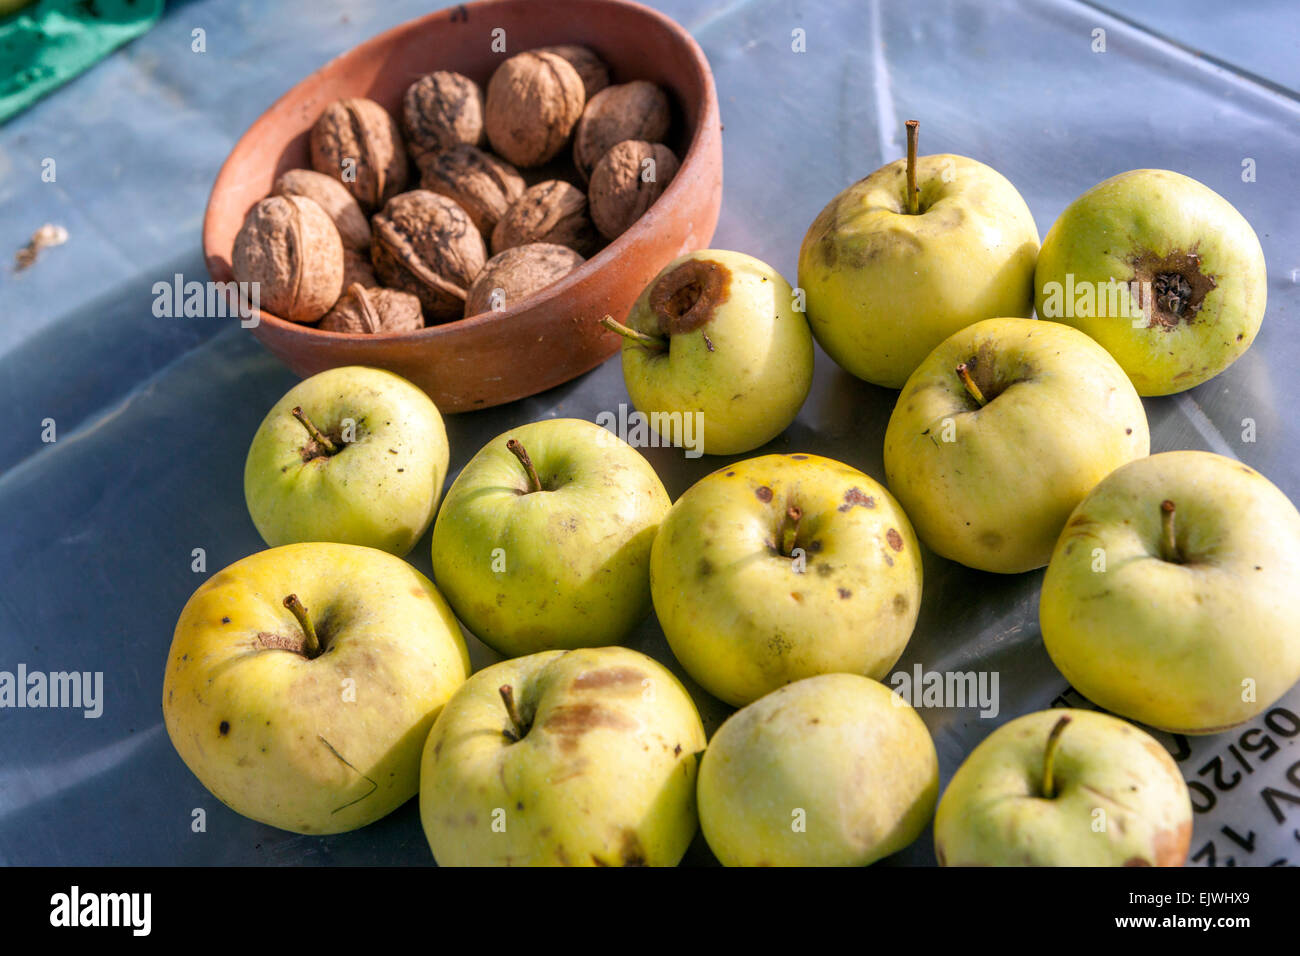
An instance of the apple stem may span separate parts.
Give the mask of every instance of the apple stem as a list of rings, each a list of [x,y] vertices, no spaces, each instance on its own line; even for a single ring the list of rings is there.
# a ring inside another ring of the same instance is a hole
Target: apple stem
[[[797,506],[792,505],[787,509],[783,525],[781,547],[783,555],[792,556],[798,531],[798,524],[802,517],[802,510]]]
[[[956,367],[956,373],[959,377],[967,390],[980,407],[984,407],[987,402],[982,392],[974,380],[970,373],[968,363],[962,363]]]
[[[506,707],[507,715],[511,725],[503,731],[504,735],[513,742],[521,741],[524,731],[524,725],[518,710],[511,685],[505,684],[499,687],[499,693]]]
[[[319,445],[326,455],[334,455],[339,450],[332,440],[322,433],[306,415],[300,406],[295,406],[292,411],[292,415],[301,423],[308,432],[314,442]]]
[[[909,213],[915,215],[919,213],[919,194],[916,181],[917,149],[919,134],[919,121],[909,119],[906,123],[907,131],[907,180]]]
[[[611,315],[607,315],[600,321],[604,327],[632,341],[645,348],[656,351],[665,351],[668,343],[663,338],[638,331],[618,322]]]
[[[1055,795],[1055,788],[1053,776],[1053,765],[1060,738],[1065,728],[1071,721],[1071,716],[1063,715],[1053,727],[1048,736],[1045,748],[1043,773],[1042,796],[1046,799],[1053,799]]]
[[[319,639],[307,610],[295,593],[284,597],[283,605],[293,613],[303,631],[304,637],[303,654],[310,659],[317,656],[320,651]]]
[[[518,440],[512,438],[507,441],[507,447],[518,459],[528,475],[530,486],[529,492],[539,492],[543,490],[541,481],[528,453]]]
[[[1162,532],[1163,560],[1180,564],[1182,559],[1177,546],[1175,526],[1175,504],[1170,500],[1166,499],[1161,503],[1162,521]]]

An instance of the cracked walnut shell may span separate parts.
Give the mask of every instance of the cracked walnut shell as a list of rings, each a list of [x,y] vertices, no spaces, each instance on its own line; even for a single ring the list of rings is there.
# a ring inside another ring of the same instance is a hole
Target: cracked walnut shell
[[[396,122],[380,104],[366,98],[345,98],[332,103],[324,109],[310,133],[311,168],[337,179],[344,185],[365,211],[373,210],[406,188],[408,169],[406,151]]]
[[[565,59],[552,53],[524,52],[505,60],[494,73],[488,85],[485,116],[486,133],[493,150],[508,161],[521,168],[543,165],[563,149],[580,117],[586,101],[583,81],[576,71]]]
[[[419,298],[406,292],[383,288],[367,288],[359,284],[352,284],[321,322],[319,328],[327,331],[369,334],[411,331],[425,326]]]
[[[491,245],[494,253],[530,243],[551,243],[568,247],[584,256],[591,256],[599,247],[601,242],[589,217],[587,196],[571,184],[558,180],[547,180],[530,187],[514,203],[497,224],[491,235]]]
[[[344,249],[337,229],[327,213],[315,201],[299,196],[271,196],[260,201],[250,209],[235,240],[232,255],[232,272],[237,282],[257,283],[260,308],[280,318],[294,322],[315,322],[331,308],[342,292]]]
[[[483,267],[487,256],[483,239],[465,211],[454,200],[427,190],[414,190],[394,197],[372,219],[373,230],[371,252],[376,274],[385,286],[414,294],[420,299],[427,323],[434,324],[460,317],[463,313],[466,291]]]

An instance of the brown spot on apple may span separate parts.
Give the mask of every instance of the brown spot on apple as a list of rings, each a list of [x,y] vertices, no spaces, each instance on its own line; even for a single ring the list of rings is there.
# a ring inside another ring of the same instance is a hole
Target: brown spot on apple
[[[991,551],[997,551],[1003,546],[1003,537],[999,532],[992,530],[988,530],[981,533],[978,537],[978,541],[981,546]]]
[[[842,504],[837,508],[841,512],[846,512],[855,507],[864,507],[870,509],[875,507],[875,501],[873,497],[866,494],[859,488],[853,487],[845,491]]]
[[[630,667],[610,667],[586,672],[578,676],[571,685],[573,690],[598,690],[607,688],[626,687],[632,686],[639,688],[646,677],[645,671]]]
[[[765,503],[771,502],[773,495],[772,489],[769,487],[764,485],[755,489],[755,496],[761,501]]]
[[[580,703],[555,707],[541,725],[542,729],[558,737],[561,748],[567,750],[575,749],[581,737],[590,731],[601,728],[624,731],[636,730],[636,723],[625,715],[595,703]]]
[[[792,454],[787,456],[794,460],[807,460],[808,456],[804,454]]]
[[[714,568],[710,560],[706,557],[702,557],[699,562],[697,568],[697,576],[701,578],[707,578],[713,574]]]
[[[909,599],[901,593],[896,593],[892,600],[892,608],[896,614],[901,615],[906,613],[910,606]]]
[[[222,720],[219,725],[218,731],[220,736],[225,736],[229,733],[230,725],[228,721]]]
[[[839,598],[843,600],[848,599],[852,596],[852,591],[843,587],[839,587],[837,590]]]
[[[886,535],[889,546],[895,551],[900,553],[903,548],[903,540],[901,535],[896,528],[889,528]]]
[[[656,280],[650,291],[649,306],[657,318],[661,334],[672,336],[691,332],[701,328],[713,318],[717,308],[728,300],[731,272],[726,266],[714,260],[692,257]]]

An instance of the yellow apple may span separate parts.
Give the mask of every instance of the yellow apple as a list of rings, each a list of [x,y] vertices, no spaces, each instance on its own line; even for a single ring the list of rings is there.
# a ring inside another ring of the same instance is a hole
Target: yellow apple
[[[474,635],[505,656],[619,643],[650,611],[649,564],[651,543],[670,501],[652,466],[638,451],[596,423],[574,419],[549,419],[517,427],[488,442],[459,473],[437,518],[432,541],[433,576],[462,621]]]
[[[1106,351],[1081,332],[1059,323],[1013,318],[981,321],[954,334],[930,354],[908,380],[892,413],[885,435],[884,464],[888,485],[910,517],[922,542],[940,555],[975,569],[1016,574],[1044,566],[1072,508],[1111,470],[1149,452],[1149,430],[1143,405],[1126,375]]]
[[[715,733],[700,765],[698,792],[701,827],[712,851],[726,866],[864,866],[905,847],[917,838],[932,815],[939,788],[937,752],[924,722],[908,704],[877,681],[851,674],[828,674],[791,683],[736,712]]]
[[[744,253],[709,249],[682,256],[665,267],[635,302],[624,325],[607,318],[606,325],[624,336],[622,359],[625,384],[634,405],[664,439],[683,446],[694,439],[703,453],[722,455],[751,451],[776,437],[794,420],[811,387],[814,361],[813,339],[805,317],[795,310],[793,289],[773,267]],[[683,416],[699,416],[703,436],[682,420]]]
[[[1054,663],[1077,690],[1101,707],[1157,728],[1184,734],[1213,733],[1246,721],[1262,712],[1300,680],[1300,514],[1284,493],[1248,465],[1202,450],[1158,454],[1123,466],[1104,480],[1077,506],[1056,546],[1041,589],[1040,620],[1044,643]]]
[[[910,523],[893,497],[869,476],[839,462],[812,454],[767,455],[727,466],[702,479],[677,501],[662,524],[651,551],[651,590],[658,617],[673,653],[690,675],[714,696],[739,707],[789,682],[823,673],[845,671],[882,679],[901,654],[913,630],[920,604],[922,569],[920,551]]]
[[[329,541],[375,547],[404,557],[432,522],[447,474],[449,449],[441,414],[429,397],[414,384],[386,370],[362,367],[339,367],[314,375],[290,389],[266,416],[252,440],[245,465],[245,497],[251,518],[264,540],[271,546],[308,541]]]
[[[1035,270],[1036,304],[1039,317],[1073,325],[1094,338],[1114,356],[1141,395],[1164,395],[1186,390],[1218,374],[1251,346],[1263,320],[1267,295],[1267,276],[1262,248],[1250,224],[1228,201],[1200,182],[1170,170],[1138,169],[1114,176],[1077,197],[1062,213],[1045,237]]]
[[[451,699],[433,727],[424,750],[420,787],[421,819],[436,862],[445,866],[528,865],[677,865],[689,845],[697,827],[695,788],[698,754],[706,746],[703,727],[691,697],[667,669],[649,657],[624,647],[542,652],[493,665],[472,676]]]
[[[452,612],[430,581],[402,560],[376,549],[332,543],[303,543],[258,552],[213,575],[190,598],[178,619],[166,667],[162,703],[167,731],[181,759],[213,795],[239,813],[272,826],[301,833],[335,833],[358,828],[382,817],[417,793],[421,749],[436,715],[470,670],[466,648]]]
[[[853,375],[882,386],[899,389],[924,358],[949,335],[977,321],[998,316],[1032,316],[1033,281],[1039,238],[1034,220],[1024,200],[1008,180],[991,167],[964,156],[943,154],[915,157],[914,170],[918,204],[914,212],[908,204],[908,163],[900,158],[845,189],[826,206],[809,227],[799,253],[798,280],[807,297],[807,316],[816,340],[834,360]]]
[[[936,857],[943,866],[1183,866],[1192,834],[1192,810],[1187,786],[1170,754],[1149,734],[1115,717],[1087,710],[1055,709],[1028,714],[1001,726],[976,747],[958,769],[939,803],[934,823]]]

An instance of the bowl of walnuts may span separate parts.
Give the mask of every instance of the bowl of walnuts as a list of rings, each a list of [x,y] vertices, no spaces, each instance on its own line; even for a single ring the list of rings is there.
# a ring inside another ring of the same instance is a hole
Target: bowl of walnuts
[[[257,289],[255,337],[300,376],[350,364],[389,369],[421,386],[445,413],[497,405],[556,386],[598,365],[620,348],[620,338],[600,325],[606,313],[622,319],[644,287],[672,258],[709,245],[721,204],[721,126],[712,75],[702,51],[684,29],[662,14],[624,0],[482,0],[406,22],[341,55],[285,93],[237,142],[212,187],[203,228],[204,253],[212,280]]]

